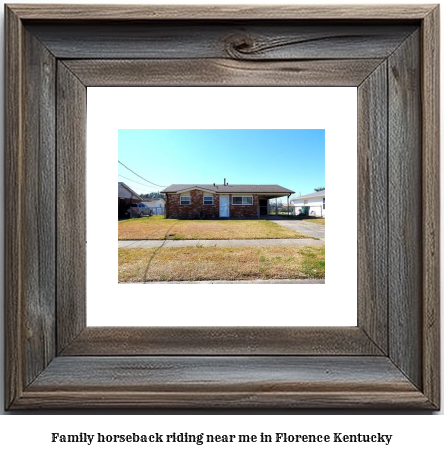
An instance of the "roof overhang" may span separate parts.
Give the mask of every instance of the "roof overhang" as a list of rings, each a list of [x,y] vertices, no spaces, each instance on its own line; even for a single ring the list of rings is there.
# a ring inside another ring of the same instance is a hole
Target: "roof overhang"
[[[263,193],[257,192],[256,194],[259,196],[264,197],[268,199],[283,197],[288,197],[294,193],[272,193],[266,192],[268,193]]]
[[[137,193],[124,183],[122,182],[118,182],[118,185],[127,190],[132,195],[131,199],[136,198],[142,201],[142,199]],[[119,198],[121,198],[123,197],[119,195]],[[124,197],[122,198],[126,198],[128,197]]]
[[[235,191],[231,189],[227,189],[226,191],[220,189],[216,190],[213,190],[196,186],[190,187],[176,191],[170,191],[164,193],[179,194],[186,193],[195,190],[199,190],[205,193],[220,194],[229,194],[238,195],[247,194],[249,195],[256,194],[263,197],[269,198],[286,197],[295,193],[293,192],[269,192],[247,191]]]
[[[195,186],[196,187],[190,187],[179,191],[167,192],[165,193],[170,193],[179,194],[188,192],[194,190],[199,190],[207,193],[211,193],[215,194],[217,192],[215,191],[214,191]]]
[[[307,200],[318,199],[325,198],[325,195],[318,195],[320,196],[306,197],[294,197],[293,196],[292,201],[299,200]]]

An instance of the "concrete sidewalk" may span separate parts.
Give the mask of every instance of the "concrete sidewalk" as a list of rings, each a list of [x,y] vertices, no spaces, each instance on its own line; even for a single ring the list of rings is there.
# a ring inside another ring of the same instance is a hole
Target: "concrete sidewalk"
[[[211,247],[215,246],[220,247],[257,246],[276,246],[280,245],[307,246],[321,246],[325,244],[324,239],[317,240],[315,239],[249,239],[245,240],[164,240],[122,240],[118,241],[118,248],[148,248],[171,247],[187,247],[194,246]]]

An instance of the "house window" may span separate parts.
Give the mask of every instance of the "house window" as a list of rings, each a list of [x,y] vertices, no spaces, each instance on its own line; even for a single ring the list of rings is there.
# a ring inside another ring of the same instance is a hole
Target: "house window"
[[[189,196],[181,196],[180,199],[180,205],[190,205],[191,203],[191,197]]]
[[[232,204],[235,205],[253,205],[253,197],[251,196],[233,196],[232,199]]]
[[[323,198],[323,208],[325,211],[325,198]]]
[[[211,205],[215,204],[213,202],[213,196],[204,196],[203,199],[203,204],[206,205]]]

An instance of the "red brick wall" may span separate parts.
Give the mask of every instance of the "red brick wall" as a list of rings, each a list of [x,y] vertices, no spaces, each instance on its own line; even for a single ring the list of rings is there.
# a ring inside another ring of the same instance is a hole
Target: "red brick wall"
[[[258,218],[258,196],[253,194],[253,205],[232,205],[232,195],[230,195],[230,217],[235,217]]]
[[[219,218],[219,195],[213,193],[213,205],[203,205],[203,198],[204,192],[200,190],[193,190],[190,192],[191,200],[191,205],[188,206],[180,205],[180,194],[167,194],[167,205],[166,218],[192,219],[197,218],[196,215],[201,211],[203,211],[207,220],[214,217]],[[258,215],[258,199],[257,195],[253,195],[253,205],[232,205],[232,196],[230,193],[230,217],[235,217],[256,218]]]
[[[190,192],[191,202],[190,206],[180,205],[180,194],[167,194],[167,204],[168,208],[166,218],[171,218],[192,219],[197,218],[196,215],[202,211],[204,212],[206,218],[218,217],[219,213],[219,196],[215,194],[213,196],[213,205],[203,205],[203,191],[199,190],[193,190]]]

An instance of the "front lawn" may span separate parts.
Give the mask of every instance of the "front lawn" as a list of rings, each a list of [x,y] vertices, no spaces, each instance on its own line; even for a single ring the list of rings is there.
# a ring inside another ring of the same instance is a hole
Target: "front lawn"
[[[308,218],[304,218],[303,221],[304,221],[320,225],[324,225],[325,227],[325,218],[321,218],[309,217]]]
[[[119,283],[127,283],[157,281],[192,281],[215,280],[293,279],[320,279],[325,278],[325,247],[301,246],[268,246],[264,247],[194,247],[172,248],[145,248],[137,249],[119,248]]]
[[[154,216],[137,219],[131,219],[118,222],[119,233],[118,240],[160,240],[164,239],[187,240],[212,239],[216,240],[227,239],[286,239],[309,238],[310,237],[278,225],[266,220],[188,220],[166,219],[161,216]]]

